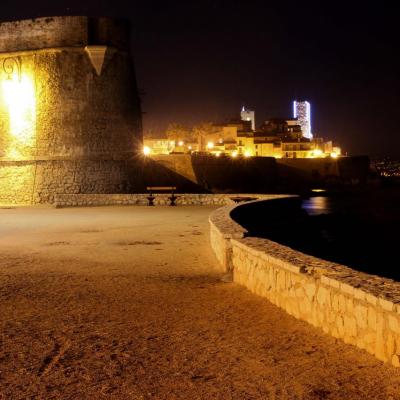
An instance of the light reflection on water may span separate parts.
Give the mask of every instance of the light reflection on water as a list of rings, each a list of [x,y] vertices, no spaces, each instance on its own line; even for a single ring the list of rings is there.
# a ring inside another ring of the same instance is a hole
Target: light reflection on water
[[[310,215],[314,215],[327,214],[331,213],[336,210],[335,204],[331,198],[323,196],[317,196],[302,200],[302,208]]]

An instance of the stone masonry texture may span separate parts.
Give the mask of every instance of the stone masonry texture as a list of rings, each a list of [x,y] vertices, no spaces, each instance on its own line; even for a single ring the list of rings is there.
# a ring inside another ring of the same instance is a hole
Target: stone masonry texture
[[[133,65],[129,52],[129,27],[125,22],[106,18],[70,17],[54,17],[4,23],[0,25],[0,203],[21,204],[44,203],[52,202],[57,193],[122,193],[130,191],[134,185],[129,178],[130,162],[141,147],[142,139],[140,106]],[[28,84],[33,92],[29,110],[30,114],[29,125],[25,130],[23,140],[13,133],[13,123],[6,93],[3,89],[4,83],[13,79],[20,85]],[[90,56],[90,46],[100,46],[105,53],[100,75],[96,72]]]
[[[234,281],[245,286],[254,293],[267,299],[293,316],[320,328],[326,333],[365,350],[381,360],[390,363],[396,367],[400,367],[400,283],[392,280],[356,271],[345,266],[322,260],[299,252],[269,240],[253,237],[246,237],[246,230],[232,220],[230,216],[233,206],[226,206],[215,211],[210,217],[210,231],[212,247],[219,261],[226,270],[232,272]],[[249,207],[250,203],[233,207]]]

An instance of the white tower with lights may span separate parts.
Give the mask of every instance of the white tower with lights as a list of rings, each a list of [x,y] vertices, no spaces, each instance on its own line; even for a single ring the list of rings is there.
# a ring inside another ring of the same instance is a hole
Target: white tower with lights
[[[313,137],[311,129],[311,107],[309,101],[296,101],[296,99],[293,103],[293,116],[297,119],[302,130],[303,136],[311,140]]]

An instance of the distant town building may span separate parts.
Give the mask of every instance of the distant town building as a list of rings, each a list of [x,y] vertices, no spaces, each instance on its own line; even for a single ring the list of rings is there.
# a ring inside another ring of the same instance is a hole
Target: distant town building
[[[266,121],[257,129],[253,129],[254,117],[254,111],[242,109],[241,118],[233,118],[226,122],[209,124],[202,130],[197,127],[193,128],[191,133],[186,140],[180,139],[175,140],[159,139],[144,139],[145,154],[191,153],[210,154],[215,156],[246,157],[303,158],[317,158],[330,157],[335,158],[341,155],[341,149],[333,145],[332,141],[326,141],[322,138],[315,137],[311,134],[309,139],[306,135],[311,133],[309,121],[309,102],[296,102],[298,117],[289,119],[279,118],[272,118]]]
[[[311,140],[313,136],[311,129],[311,104],[307,101],[296,101],[296,99],[293,103],[293,118],[297,119],[298,123],[301,127],[302,132],[304,137]]]
[[[251,123],[251,128],[254,132],[255,128],[255,112],[247,109],[243,106],[241,112],[241,119],[244,121],[250,121]]]

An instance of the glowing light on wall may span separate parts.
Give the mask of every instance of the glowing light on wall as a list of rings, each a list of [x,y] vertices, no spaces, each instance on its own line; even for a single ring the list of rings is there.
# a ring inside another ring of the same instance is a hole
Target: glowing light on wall
[[[313,154],[314,157],[321,157],[323,154],[322,150],[318,149],[315,149],[312,154]]]
[[[339,155],[335,152],[332,152],[331,154],[330,152],[330,156],[333,158],[337,158],[338,156]]]
[[[248,158],[249,157],[251,157],[251,151],[249,150],[245,150],[244,155],[244,156]]]
[[[212,149],[214,147],[214,143],[212,142],[208,142],[207,144],[207,148],[210,149]]]
[[[33,145],[35,135],[36,117],[36,102],[34,81],[29,75],[21,73],[20,60],[11,58],[3,60],[3,69],[6,74],[1,83],[1,89],[3,101],[7,108],[9,120],[9,133],[11,137],[11,141],[9,147],[6,152],[6,156],[12,158],[17,158],[23,155],[24,147]]]
[[[179,146],[183,146],[184,144],[184,142],[183,141],[179,141],[178,144]]]
[[[144,155],[148,155],[152,152],[151,151],[150,147],[146,146],[144,146],[143,149],[143,153]]]
[[[235,149],[233,152],[232,150],[231,156],[234,158],[238,156],[238,153]]]

